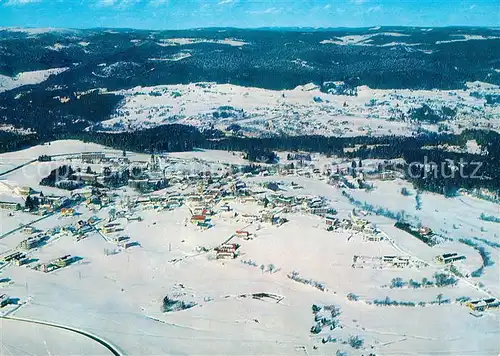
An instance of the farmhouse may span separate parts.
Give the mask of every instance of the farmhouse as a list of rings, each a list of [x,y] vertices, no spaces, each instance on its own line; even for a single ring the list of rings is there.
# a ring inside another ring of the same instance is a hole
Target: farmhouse
[[[444,254],[436,256],[436,261],[440,263],[446,264],[453,263],[453,262],[466,259],[467,258],[463,255],[459,255],[456,253],[447,253],[445,254]]]
[[[112,240],[113,242],[118,243],[125,241],[130,239],[130,237],[126,236],[116,236],[118,237],[113,237]]]
[[[37,247],[45,238],[45,236],[41,235],[37,236],[33,236],[26,239],[20,242],[19,247],[27,250],[30,249]]]
[[[487,308],[487,303],[483,300],[473,300],[475,301],[470,301],[466,304],[471,310],[476,311],[485,311]]]
[[[6,255],[2,258],[4,262],[8,262],[21,259],[26,257],[25,254],[22,253],[18,251],[16,252],[11,253],[7,255]]]
[[[409,266],[410,262],[410,257],[406,256],[389,256],[385,255],[387,256],[383,256],[382,260],[384,263],[393,267],[399,268],[403,268]]]
[[[105,154],[101,152],[83,152],[80,157],[83,162],[88,163],[99,163],[100,161],[105,159]]]
[[[64,267],[68,266],[71,262],[71,255],[66,255],[54,260],[54,264],[55,264],[60,267]]]
[[[108,223],[103,226],[102,231],[105,233],[111,233],[115,232],[120,231],[122,230],[120,224],[116,223]]]
[[[482,298],[484,299],[479,299],[470,301],[465,304],[469,308],[474,311],[483,311],[487,309],[495,309],[500,308],[500,301],[495,298]]]
[[[30,259],[26,257],[24,257],[22,258],[13,260],[14,265],[19,266],[25,265],[26,264],[30,262]]]
[[[216,253],[216,258],[219,259],[234,259],[236,256],[236,251],[239,245],[235,244],[228,244],[228,243],[220,246],[215,249]]]
[[[251,234],[247,231],[241,230],[237,230],[235,234],[236,237],[244,238],[248,239],[250,235]]]
[[[126,249],[135,246],[139,245],[138,244],[137,242],[133,241],[123,240],[125,241],[121,241],[117,244],[121,247]]]
[[[325,218],[325,224],[328,226],[335,226],[339,224],[341,224],[340,223],[339,219],[333,216],[327,215]]]
[[[13,210],[21,210],[22,208],[21,204],[19,203],[14,202],[0,201],[0,209]]]
[[[205,215],[193,215],[191,218],[191,223],[196,224],[205,222],[207,219]]]

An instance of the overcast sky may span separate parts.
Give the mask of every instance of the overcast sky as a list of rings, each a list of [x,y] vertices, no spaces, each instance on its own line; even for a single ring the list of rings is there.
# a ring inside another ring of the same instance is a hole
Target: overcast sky
[[[108,27],[157,29],[170,29],[212,27],[339,27],[360,27],[382,25],[415,26],[500,26],[500,0],[299,0],[113,0],[0,0],[0,27],[58,27],[75,28]]]

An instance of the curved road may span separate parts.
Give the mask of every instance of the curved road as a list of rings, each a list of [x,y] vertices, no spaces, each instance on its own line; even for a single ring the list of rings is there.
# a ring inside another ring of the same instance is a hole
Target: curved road
[[[114,356],[123,356],[124,354],[115,346],[101,338],[91,333],[75,328],[63,325],[53,323],[49,322],[35,320],[23,318],[8,316],[4,316],[5,319],[13,320],[35,324],[38,324],[57,328],[77,333],[86,337],[100,344],[110,351]]]

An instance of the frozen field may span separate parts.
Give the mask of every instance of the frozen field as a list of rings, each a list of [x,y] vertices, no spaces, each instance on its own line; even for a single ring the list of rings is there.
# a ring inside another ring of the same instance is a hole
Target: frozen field
[[[455,302],[457,297],[484,298],[489,293],[460,278],[456,286],[413,289],[388,287],[393,278],[421,280],[442,271],[444,267],[433,262],[436,255],[451,251],[465,254],[468,260],[461,262],[463,268],[476,269],[481,262],[479,254],[472,248],[456,241],[449,241],[431,248],[410,235],[393,227],[395,221],[373,215],[366,215],[394,241],[367,242],[361,234],[346,230],[327,232],[323,218],[300,212],[285,213],[288,222],[278,227],[268,223],[248,222],[244,214],[258,214],[262,207],[253,202],[244,203],[236,200],[228,202],[238,215],[232,218],[217,214],[212,217],[214,227],[204,231],[190,223],[191,213],[187,204],[167,212],[136,206],[133,211],[142,221],[115,220],[125,229],[118,234],[129,236],[141,245],[121,250],[107,240],[117,235],[92,232],[78,242],[72,236],[63,234],[50,239],[47,244],[30,251],[30,257],[43,262],[68,254],[82,258],[79,262],[48,274],[28,267],[1,266],[0,278],[9,278],[10,282],[1,284],[1,291],[20,300],[21,306],[9,316],[60,324],[89,332],[110,343],[122,354],[217,355],[334,355],[338,349],[353,355],[498,355],[500,348],[500,327],[498,310],[485,311],[481,317],[472,316],[468,308]],[[422,194],[422,210],[415,210],[415,197],[403,197],[399,192],[406,182],[378,182],[373,192],[349,191],[356,199],[418,216],[422,223],[456,240],[461,237],[479,237],[498,242],[498,226],[478,220],[481,212],[498,216],[498,205],[464,197],[449,199],[431,194]],[[1,318],[2,326],[1,350],[3,354],[110,354],[107,349],[85,337],[72,332]],[[325,197],[337,209],[339,218],[347,218],[354,207],[340,190],[316,178],[270,176],[243,178],[247,185],[256,190],[264,190],[261,184],[269,180],[298,183],[302,189],[282,191],[285,196],[308,195]],[[110,155],[122,154],[96,145],[88,145],[75,141],[62,141],[19,152],[0,155],[0,161],[8,166],[46,154],[88,151],[105,151]],[[428,264],[419,268],[352,268],[354,255],[370,256],[403,255],[402,251]],[[182,161],[179,166],[199,167],[245,163],[238,154],[213,151],[168,154]],[[92,216],[107,219],[116,204],[97,210],[81,204],[74,209],[81,215],[64,218],[58,213],[33,225],[41,231],[61,227]],[[342,327],[312,335],[310,329],[315,323],[311,308],[313,304],[339,306],[342,312],[338,318]],[[497,298],[500,293],[498,282],[498,249],[488,247],[495,262],[478,280]],[[240,257],[232,260],[215,260],[212,252],[205,252],[230,239],[239,244]],[[12,217],[1,211],[1,234],[36,219],[32,214],[17,212]],[[166,313],[161,311],[162,301],[166,294],[197,305],[189,309]],[[398,301],[427,302],[425,306],[408,307],[378,306],[368,303],[387,296]],[[0,240],[0,254],[15,248],[26,236],[19,230]],[[341,342],[322,344],[321,339],[330,336],[346,341],[352,334],[365,339],[359,350]],[[325,291],[294,281],[286,276],[294,270],[302,277],[323,283]],[[24,181],[18,170],[1,178],[36,187],[38,176]],[[248,240],[232,236],[236,230],[246,229],[253,238]],[[448,304],[430,304],[439,294],[452,301]],[[158,193],[187,192],[180,184]],[[352,302],[345,296],[355,293],[360,299]],[[253,260],[257,268],[241,262]],[[130,194],[120,189],[119,196]],[[321,166],[328,160],[321,156]],[[260,293],[268,294],[260,297],[251,296]],[[117,254],[105,253],[117,249]],[[29,343],[23,341],[30,334]]]

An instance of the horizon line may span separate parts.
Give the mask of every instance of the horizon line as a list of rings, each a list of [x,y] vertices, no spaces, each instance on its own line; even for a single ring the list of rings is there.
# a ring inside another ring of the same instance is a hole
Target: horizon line
[[[34,30],[38,29],[57,30],[126,30],[149,31],[178,31],[201,30],[218,30],[222,29],[243,30],[305,30],[314,31],[319,30],[362,29],[398,28],[425,29],[443,29],[456,28],[473,29],[471,28],[481,29],[500,30],[500,26],[459,25],[437,26],[422,26],[400,25],[374,25],[372,26],[341,26],[337,27],[307,26],[269,26],[247,27],[223,26],[190,27],[188,28],[164,28],[160,29],[150,28],[120,27],[109,27],[105,26],[93,27],[63,27],[55,26],[41,27],[19,26],[0,26],[0,31],[12,29],[21,29]]]

